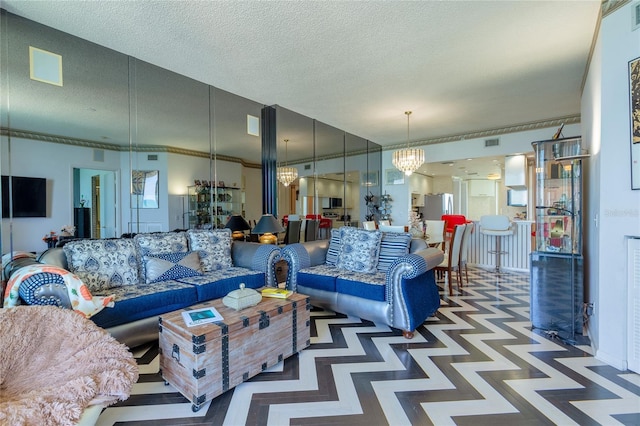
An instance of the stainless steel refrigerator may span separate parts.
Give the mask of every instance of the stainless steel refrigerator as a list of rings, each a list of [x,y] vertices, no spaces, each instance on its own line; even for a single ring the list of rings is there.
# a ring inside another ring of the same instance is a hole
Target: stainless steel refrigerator
[[[440,220],[442,215],[447,214],[453,214],[453,194],[447,193],[442,193],[440,194],[431,194],[425,195],[425,199],[424,206],[418,209],[422,214],[422,218],[425,220]]]

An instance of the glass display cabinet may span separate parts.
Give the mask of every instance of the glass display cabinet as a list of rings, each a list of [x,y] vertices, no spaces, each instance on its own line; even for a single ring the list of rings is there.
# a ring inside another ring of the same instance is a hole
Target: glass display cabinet
[[[189,228],[201,229],[224,228],[229,217],[233,214],[239,214],[244,215],[244,206],[242,198],[242,190],[238,188],[215,186],[214,187],[202,185],[193,185],[188,187],[188,200]]]
[[[581,137],[573,137],[532,142],[536,158],[535,213],[535,249],[531,254],[530,263],[531,320],[533,328],[538,328],[573,344],[577,336],[583,334],[583,293],[582,218],[582,159],[589,156],[581,149]]]

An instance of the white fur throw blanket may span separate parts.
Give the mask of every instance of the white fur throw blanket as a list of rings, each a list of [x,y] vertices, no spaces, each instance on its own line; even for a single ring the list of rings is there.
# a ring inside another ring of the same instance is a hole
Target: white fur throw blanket
[[[0,425],[74,425],[86,407],[97,404],[108,405],[128,398],[133,385],[138,380],[138,370],[135,360],[125,345],[119,343],[105,331],[73,311],[49,306],[20,306],[0,309]]]

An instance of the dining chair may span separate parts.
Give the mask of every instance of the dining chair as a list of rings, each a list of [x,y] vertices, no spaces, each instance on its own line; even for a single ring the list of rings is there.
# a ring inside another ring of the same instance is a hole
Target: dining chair
[[[318,238],[321,239],[329,239],[332,226],[332,219],[330,218],[321,217],[318,221]]]
[[[469,245],[470,235],[473,231],[475,223],[471,222],[466,224],[463,236],[461,245],[460,260],[459,267],[462,275],[462,271],[464,268],[464,275],[466,279],[466,284],[469,284],[467,263],[468,255],[468,249]],[[460,286],[462,287],[462,282]]]
[[[442,263],[434,268],[436,272],[446,272],[447,275],[449,295],[453,296],[452,285],[452,278],[453,272],[457,272],[458,292],[460,292],[461,285],[460,266],[460,257],[462,241],[465,229],[467,225],[465,224],[460,224],[454,226],[450,244],[449,245],[448,250],[445,254],[445,257]]]
[[[305,241],[314,241],[318,239],[319,220],[308,219],[304,222],[306,222],[305,235]]]
[[[300,242],[301,221],[298,220],[296,221],[290,219],[288,221],[284,238],[284,245],[296,243]]]
[[[375,230],[376,228],[376,226],[375,221],[364,221],[363,223],[362,221],[363,228],[366,230]]]
[[[445,232],[445,221],[441,220],[425,220],[424,223],[426,227],[426,240],[427,244],[431,247],[435,247],[442,246],[445,240],[444,236]],[[446,247],[442,247],[443,252]]]
[[[390,232],[401,233],[406,232],[406,227],[400,225],[396,226],[392,225],[384,225],[380,224],[378,228],[380,231],[385,232]]]

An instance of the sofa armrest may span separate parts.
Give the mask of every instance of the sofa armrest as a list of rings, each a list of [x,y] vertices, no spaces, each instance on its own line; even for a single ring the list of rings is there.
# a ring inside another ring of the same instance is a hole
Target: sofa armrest
[[[309,242],[291,244],[286,246],[282,250],[282,258],[287,262],[288,266],[287,280],[286,287],[293,291],[297,291],[297,273],[302,269],[317,265],[324,264],[326,260],[326,256],[329,246],[329,240],[317,240]]]
[[[251,242],[234,241],[232,244],[231,254],[232,260],[234,266],[241,267],[265,273],[265,285],[271,287],[276,286],[277,284],[275,269],[275,265],[281,258],[281,251],[277,246],[268,244],[263,244]]]
[[[430,270],[441,264],[444,259],[444,252],[437,248],[433,247],[429,247],[411,254],[422,257],[425,263],[426,270]]]
[[[23,285],[20,286],[20,296],[22,300],[31,305],[51,305],[69,309],[72,309],[72,305],[68,294],[68,290],[64,282],[59,282],[56,278],[52,278],[50,273],[45,273],[36,278],[45,281],[54,281],[52,282],[45,282],[34,287]]]
[[[14,306],[23,302],[30,305],[51,305],[70,309],[72,307],[67,288],[63,278],[55,270],[39,271],[34,271],[25,276],[20,272],[28,270],[34,265],[52,264],[59,268],[58,262],[66,265],[66,258],[61,248],[51,248],[36,258],[35,256],[17,256],[6,264],[3,271],[5,279],[7,280],[6,297],[2,303],[6,306]],[[48,260],[57,259],[57,261],[49,263],[40,261],[45,253],[49,253]]]
[[[4,307],[15,306],[23,302],[29,305],[51,305],[71,309],[72,305],[68,294],[68,290],[64,280],[58,271],[65,273],[67,272],[57,268],[53,268],[53,270],[33,270],[34,265],[46,266],[31,258],[29,259],[23,259],[11,270],[3,303]],[[21,273],[28,270],[26,274]]]
[[[41,263],[57,266],[64,269],[69,270],[66,255],[62,247],[56,247],[54,248],[50,248],[43,252],[37,257],[37,261]]]
[[[404,278],[409,279],[414,278],[439,265],[444,259],[444,253],[440,250],[436,248],[427,248],[416,252],[405,255],[398,258],[391,264],[387,273],[387,278],[396,276],[399,278]]]
[[[412,318],[424,317],[425,313],[430,316],[433,312],[423,312],[418,316],[414,312],[425,310],[430,311],[434,309],[428,307],[425,300],[420,300],[416,295],[428,298],[430,303],[437,309],[439,302],[437,287],[434,280],[427,280],[425,275],[444,260],[444,253],[436,248],[427,248],[401,257],[395,260],[390,266],[386,276],[386,298],[391,307],[390,315],[397,327],[412,331],[418,324],[413,324]],[[425,292],[415,288],[421,286],[428,286],[432,287]]]

